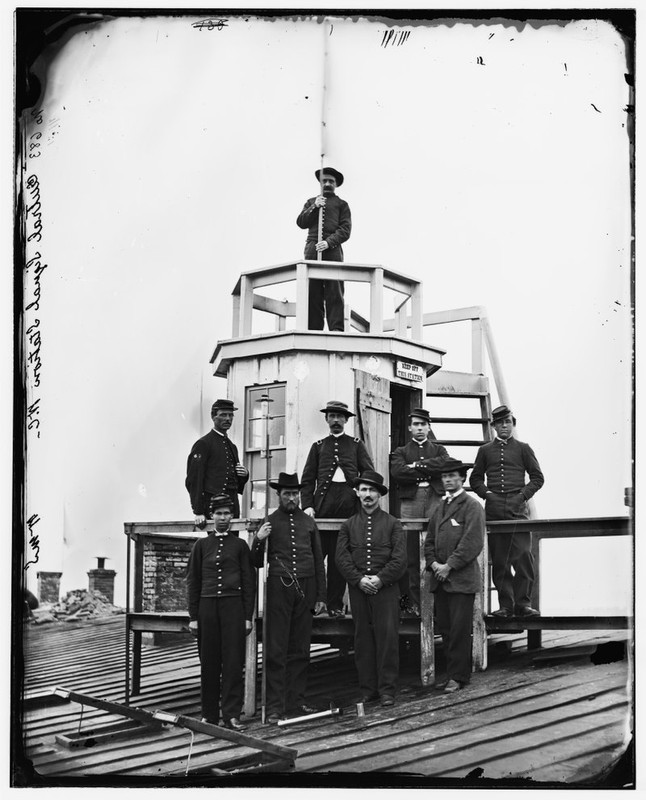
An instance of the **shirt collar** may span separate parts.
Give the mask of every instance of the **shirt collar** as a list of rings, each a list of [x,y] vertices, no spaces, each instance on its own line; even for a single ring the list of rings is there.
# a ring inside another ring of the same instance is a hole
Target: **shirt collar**
[[[419,445],[417,446],[421,446],[427,443],[428,442],[428,438],[427,438],[422,441],[421,442],[414,439],[412,441],[413,443]]]
[[[214,428],[212,430],[217,434],[224,438],[227,438],[225,433],[221,432]]]
[[[465,492],[465,491],[464,487],[462,487],[454,493],[452,494],[447,493],[449,492],[445,492],[442,499],[447,500],[449,503],[461,494]]]

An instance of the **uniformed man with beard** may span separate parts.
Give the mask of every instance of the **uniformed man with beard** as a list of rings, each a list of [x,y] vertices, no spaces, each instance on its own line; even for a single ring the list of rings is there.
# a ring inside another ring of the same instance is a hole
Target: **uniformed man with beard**
[[[348,419],[354,415],[345,403],[332,400],[321,410],[329,427],[330,434],[312,445],[302,474],[302,503],[305,514],[319,518],[346,519],[354,514],[358,507],[358,500],[353,488],[353,482],[360,473],[373,468],[373,463],[363,442],[344,433],[344,429]],[[346,584],[335,563],[335,555],[338,536],[338,531],[320,531],[323,556],[327,558],[327,608],[329,617],[344,617],[343,598]]]
[[[267,582],[266,635],[266,680],[267,722],[275,723],[285,716],[315,713],[316,709],[304,703],[310,652],[312,617],[325,609],[325,577],[318,529],[313,519],[299,508],[299,491],[301,487],[297,474],[280,473],[277,481],[269,484],[278,492],[279,506],[259,529],[252,544],[252,559],[255,566],[262,567],[265,547],[268,540],[267,564],[268,568]]]

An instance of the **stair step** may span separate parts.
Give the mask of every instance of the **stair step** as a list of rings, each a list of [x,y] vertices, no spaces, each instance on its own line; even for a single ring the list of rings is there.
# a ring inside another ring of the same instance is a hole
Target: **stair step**
[[[445,446],[449,445],[458,446],[480,446],[486,443],[484,440],[470,440],[450,439],[435,439],[434,442]]]
[[[443,417],[431,415],[431,423],[448,423],[471,424],[485,424],[489,422],[489,419],[485,417]]]

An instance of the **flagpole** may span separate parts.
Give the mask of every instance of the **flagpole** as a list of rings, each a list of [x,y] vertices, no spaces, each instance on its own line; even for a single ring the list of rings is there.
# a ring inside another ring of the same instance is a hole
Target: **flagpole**
[[[267,663],[267,600],[268,556],[269,543],[266,539],[263,555],[263,605],[262,628],[262,666],[261,689],[261,721],[263,725],[266,721],[266,703],[267,681],[266,677]],[[265,504],[264,523],[268,521],[269,512],[270,470],[270,463],[271,455],[269,447],[269,403],[274,401],[266,393],[261,396],[260,400],[264,425],[264,457],[266,461],[265,478]]]
[[[327,42],[329,37],[328,24],[327,20],[324,20],[323,28],[324,34],[323,75],[322,100],[321,131],[321,166],[319,175],[320,183],[320,194],[323,195],[323,171],[325,164],[327,139],[326,134],[326,103],[328,72],[328,57]],[[318,237],[317,242],[323,241],[323,234],[325,206],[319,207],[318,232]],[[322,261],[322,251],[317,251],[317,260]]]

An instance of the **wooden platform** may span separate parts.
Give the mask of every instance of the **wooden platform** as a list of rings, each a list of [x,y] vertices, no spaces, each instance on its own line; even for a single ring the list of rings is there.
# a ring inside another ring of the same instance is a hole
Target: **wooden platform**
[[[307,701],[325,709],[331,702],[343,708],[343,716],[283,727],[262,726],[258,718],[249,720],[248,735],[297,750],[294,772],[264,775],[251,785],[286,785],[429,786],[450,785],[491,787],[490,780],[507,785],[602,785],[625,752],[631,736],[632,678],[625,631],[567,632],[545,632],[543,650],[527,652],[524,636],[504,634],[490,637],[488,671],[474,674],[470,686],[450,696],[421,686],[415,640],[402,637],[401,688],[395,707],[384,709],[367,703],[363,720],[356,715],[357,685],[352,655],[341,655],[329,645],[314,644]],[[84,706],[80,730],[95,733],[96,745],[75,749],[55,737],[78,735],[82,709],[77,703],[47,704],[37,698],[25,704],[22,719],[26,758],[19,776],[28,784],[111,785],[155,785],[241,785],[254,779],[238,771],[249,752],[235,743],[196,733],[191,744],[191,734],[174,727],[101,741],[100,732],[124,719]],[[120,617],[90,623],[58,623],[25,629],[25,698],[58,685],[115,702],[124,701],[123,657],[125,620]],[[142,692],[132,699],[132,705],[148,711],[161,710],[199,718],[199,666],[193,639],[165,646],[144,648]]]

